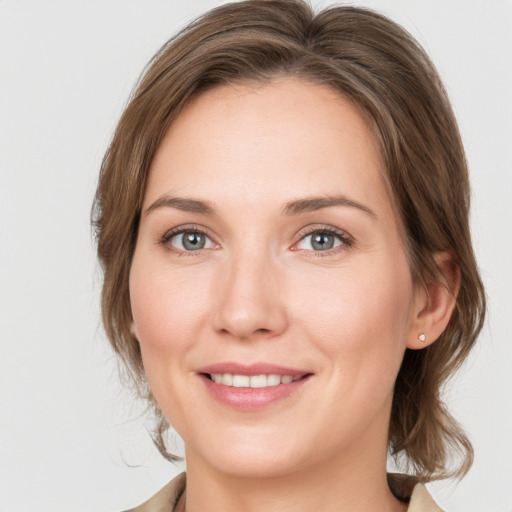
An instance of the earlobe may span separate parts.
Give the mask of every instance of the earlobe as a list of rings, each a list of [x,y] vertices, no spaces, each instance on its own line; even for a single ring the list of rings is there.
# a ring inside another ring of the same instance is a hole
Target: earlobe
[[[136,327],[133,321],[132,320],[130,327],[130,333],[134,338],[138,340],[138,335]]]
[[[440,280],[430,283],[417,294],[417,301],[415,317],[411,327],[407,348],[414,349],[421,349],[435,342],[444,331],[449,323],[455,305],[460,283],[460,270],[452,254],[448,252],[444,252],[435,254],[435,260],[440,270]]]

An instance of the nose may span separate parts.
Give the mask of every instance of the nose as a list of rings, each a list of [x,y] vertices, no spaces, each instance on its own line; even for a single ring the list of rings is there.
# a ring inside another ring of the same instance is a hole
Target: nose
[[[272,338],[282,333],[287,329],[288,321],[283,297],[279,289],[282,278],[282,270],[267,256],[260,254],[249,255],[244,250],[244,254],[239,254],[223,264],[216,281],[215,299],[215,306],[213,320],[213,326],[216,332],[231,336],[239,340],[246,340],[258,338]]]

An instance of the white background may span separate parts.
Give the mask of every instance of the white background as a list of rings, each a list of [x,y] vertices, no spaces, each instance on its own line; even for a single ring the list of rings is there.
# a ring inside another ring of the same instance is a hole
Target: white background
[[[185,21],[222,2],[210,0],[165,1],[161,0],[0,0],[0,154],[1,176],[0,272],[1,339],[0,508],[2,512],[116,511],[143,501],[179,470],[157,456],[140,419],[140,408],[118,384],[116,365],[99,324],[100,275],[96,265],[89,215],[101,157],[135,80],[149,58]],[[358,2],[385,12],[412,32],[426,48],[437,65],[451,95],[468,154],[473,188],[473,229],[477,253],[489,297],[489,319],[478,348],[448,391],[449,403],[470,434],[476,450],[475,466],[459,486],[445,481],[430,487],[440,504],[452,512],[512,512],[512,352],[510,320],[512,313],[512,206],[512,2],[508,0],[378,0]]]

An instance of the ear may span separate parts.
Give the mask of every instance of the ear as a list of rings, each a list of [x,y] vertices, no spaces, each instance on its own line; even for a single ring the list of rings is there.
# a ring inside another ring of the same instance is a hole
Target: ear
[[[460,270],[452,254],[448,252],[439,252],[434,257],[441,273],[439,282],[431,282],[417,291],[413,315],[413,319],[406,347],[412,349],[421,349],[435,342],[444,331],[452,315],[460,285]]]
[[[130,332],[133,337],[138,340],[138,332],[134,322],[133,320],[130,325]]]

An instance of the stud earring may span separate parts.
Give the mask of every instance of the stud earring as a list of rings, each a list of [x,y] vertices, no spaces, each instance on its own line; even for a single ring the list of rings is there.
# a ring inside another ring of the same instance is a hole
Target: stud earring
[[[423,333],[421,333],[418,337],[418,338],[421,342],[425,342],[426,340],[426,335]]]

